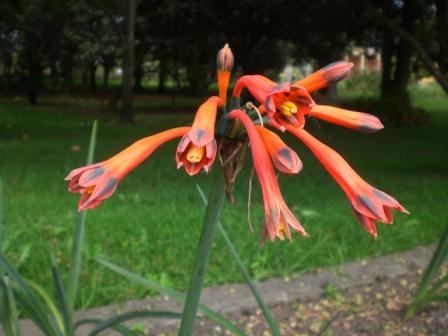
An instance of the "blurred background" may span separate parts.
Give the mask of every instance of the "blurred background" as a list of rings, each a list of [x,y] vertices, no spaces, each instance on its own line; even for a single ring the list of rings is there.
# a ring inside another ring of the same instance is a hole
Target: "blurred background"
[[[448,0],[314,1],[252,0],[227,1],[129,0],[106,1],[4,0],[0,2],[0,175],[3,180],[3,250],[25,276],[50,287],[51,273],[41,271],[48,268],[48,247],[52,246],[61,267],[70,268],[69,259],[78,195],[69,194],[63,179],[71,169],[84,165],[91,126],[94,119],[99,120],[96,160],[103,160],[140,138],[179,125],[189,125],[198,106],[208,96],[216,93],[216,52],[228,42],[236,58],[232,82],[242,74],[263,74],[276,81],[295,81],[332,62],[344,59],[355,63],[352,75],[336,86],[317,93],[315,100],[377,115],[386,125],[385,130],[373,135],[360,134],[310,119],[306,126],[315,136],[340,152],[367,181],[397,198],[411,212],[410,216],[398,215],[395,225],[379,227],[379,239],[375,241],[358,225],[344,195],[303,145],[287,137],[288,144],[297,151],[306,168],[297,176],[279,176],[286,201],[311,236],[307,239],[296,236],[292,242],[277,242],[260,247],[261,224],[263,211],[259,187],[255,182],[252,200],[253,234],[247,224],[248,182],[251,164],[250,157],[237,180],[235,205],[225,207],[222,221],[254,277],[258,280],[274,276],[283,276],[370,256],[384,254],[436,242],[448,217],[448,146]],[[158,151],[145,163],[123,181],[116,193],[99,208],[88,212],[86,242],[79,306],[84,308],[120,300],[145,296],[149,292],[99,267],[92,257],[103,255],[147,277],[181,290],[186,289],[204,208],[195,188],[197,182],[206,190],[212,177],[203,174],[193,178],[175,169],[174,154],[176,143],[170,143]],[[206,285],[242,281],[236,265],[229,264],[229,254],[219,237],[215,243]]]

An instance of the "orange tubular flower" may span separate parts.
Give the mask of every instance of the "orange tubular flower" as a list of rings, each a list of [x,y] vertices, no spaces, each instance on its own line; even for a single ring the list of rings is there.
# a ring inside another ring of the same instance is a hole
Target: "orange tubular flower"
[[[343,109],[330,106],[322,105],[314,105],[309,112],[309,115],[326,121],[332,123],[348,128],[358,131],[366,133],[372,133],[380,130],[384,128],[384,127],[380,120],[376,117],[370,114],[351,111]]]
[[[287,174],[297,174],[303,167],[303,165],[297,154],[282,141],[278,135],[269,130],[262,126],[256,126],[256,129],[262,140],[273,162],[275,167],[281,172]]]
[[[332,63],[304,78],[295,82],[294,85],[298,86],[302,86],[310,93],[315,91],[329,86],[336,83],[341,80],[345,79],[349,74],[353,65],[353,63],[342,61]]]
[[[215,130],[215,124],[218,107],[222,107],[222,99],[216,96],[212,96],[205,102],[201,105],[196,113],[194,121],[189,132],[183,136],[177,148],[176,154],[177,168],[185,166],[185,171],[191,176],[200,172],[202,168],[207,172],[212,165],[216,156],[217,148],[217,144],[214,136]]]
[[[276,237],[282,240],[286,237],[291,240],[291,235],[290,228],[307,237],[307,234],[303,228],[287,206],[281,194],[273,167],[269,155],[257,130],[251,119],[242,110],[234,110],[227,115],[234,119],[240,119],[247,131],[251,147],[254,165],[262,189],[265,211],[265,216],[263,224],[263,233],[262,242],[266,241],[265,240],[268,233],[272,242]]]
[[[217,58],[217,72],[218,82],[219,96],[222,101],[224,106],[226,106],[227,100],[227,90],[230,79],[230,75],[233,68],[234,62],[234,58],[230,48],[227,43],[218,53]]]
[[[287,83],[277,84],[265,77],[258,75],[244,76],[239,79],[236,84],[232,95],[237,99],[240,95],[242,90],[246,88],[262,105],[260,109],[261,112],[267,111],[271,124],[284,132],[285,125],[291,125],[299,128],[303,128],[305,121],[304,115],[308,115],[319,118],[326,121],[359,131],[369,133],[377,131],[383,128],[382,123],[374,116],[368,114],[351,111],[324,105],[316,105],[309,93],[335,83],[347,77],[353,64],[344,61],[334,63],[293,84]]]
[[[284,124],[290,124],[300,128],[304,126],[305,122],[304,115],[308,113],[311,108],[316,104],[305,88],[301,86],[291,85],[289,82],[281,84],[277,84],[264,76],[258,75],[247,75],[240,78],[236,83],[233,92],[234,99],[238,99],[243,89],[247,88],[250,93],[264,106],[262,110],[266,110],[269,118],[272,125],[284,131]]]
[[[70,181],[68,188],[70,192],[81,194],[78,210],[80,211],[97,207],[107,198],[111,196],[116,189],[120,181],[132,170],[146,159],[156,149],[162,144],[175,138],[181,137],[187,133],[190,127],[177,127],[146,138],[141,139],[108,160],[98,163],[75,169],[69,173],[65,179]]]
[[[339,185],[343,190],[350,202],[357,219],[367,231],[376,239],[377,233],[375,222],[378,221],[390,225],[393,221],[392,208],[404,213],[409,213],[401,204],[392,197],[370,185],[361,178],[339,154],[329,147],[319,141],[304,130],[295,128],[288,125],[286,129],[298,138],[309,148]]]

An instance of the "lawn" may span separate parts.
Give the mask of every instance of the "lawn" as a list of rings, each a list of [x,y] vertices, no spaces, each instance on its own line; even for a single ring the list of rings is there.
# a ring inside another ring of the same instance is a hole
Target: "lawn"
[[[367,181],[394,196],[411,212],[409,216],[398,214],[394,225],[379,225],[379,239],[375,241],[357,223],[345,196],[306,148],[291,137],[286,138],[302,159],[306,168],[297,176],[279,176],[281,187],[286,201],[310,235],[308,239],[296,235],[291,243],[277,241],[260,247],[261,225],[263,211],[259,186],[255,183],[252,206],[253,234],[247,224],[247,192],[251,161],[247,159],[244,169],[238,177],[235,191],[236,205],[225,205],[222,221],[247,266],[256,279],[307,271],[369,256],[385,254],[435,242],[448,218],[448,137],[448,97],[418,91],[413,93],[415,104],[426,109],[434,116],[435,124],[416,127],[388,128],[374,135],[360,134],[312,120],[306,126],[316,137],[338,150]],[[74,99],[68,104],[66,100],[45,99],[43,106],[31,107],[20,101],[0,100],[0,175],[3,179],[5,235],[3,248],[22,274],[50,289],[51,283],[48,255],[49,247],[54,250],[61,266],[68,268],[78,196],[67,192],[64,178],[71,169],[84,164],[91,125],[94,118],[100,120],[96,156],[97,160],[103,160],[139,138],[179,125],[189,125],[193,114],[170,112],[171,97],[146,96],[138,99],[139,112],[136,125],[124,125],[116,121],[116,116],[94,112],[99,103],[92,99]],[[115,194],[97,209],[88,212],[84,262],[79,299],[79,307],[88,307],[148,295],[145,290],[104,269],[93,260],[93,256],[102,255],[138,273],[180,290],[186,289],[200,229],[204,208],[195,188],[196,182],[207,190],[215,172],[191,178],[175,168],[174,153],[176,141],[164,146],[122,182]],[[222,239],[218,236],[215,242],[206,279],[207,286],[243,280]],[[191,107],[196,100],[184,98],[177,101]],[[140,113],[149,109],[152,113]]]

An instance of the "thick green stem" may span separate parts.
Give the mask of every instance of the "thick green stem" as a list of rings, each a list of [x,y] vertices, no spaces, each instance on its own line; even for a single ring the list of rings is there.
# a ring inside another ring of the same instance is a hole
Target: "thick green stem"
[[[224,199],[224,176],[220,171],[213,184],[208,200],[208,204],[205,215],[201,234],[198,245],[196,258],[184,307],[181,325],[179,331],[179,335],[184,336],[188,336],[192,335],[192,331],[197,311],[200,296],[203,284],[204,277],[207,267],[212,245],[215,235],[218,222]]]
[[[274,336],[281,336],[280,329],[272,315],[268,307],[257,288],[244,264],[239,255],[237,251],[226,231],[220,222],[218,222],[218,228],[236,262],[246,281],[248,285],[259,305],[269,325]],[[205,205],[207,205],[207,200],[202,190],[198,184],[197,186],[198,192],[203,200]]]

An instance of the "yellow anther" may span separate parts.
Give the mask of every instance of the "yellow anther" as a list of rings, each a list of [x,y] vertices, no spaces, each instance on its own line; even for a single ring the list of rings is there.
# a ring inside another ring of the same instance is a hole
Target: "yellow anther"
[[[297,107],[295,104],[290,101],[287,101],[281,104],[281,113],[287,117],[292,116],[290,115],[295,114],[298,112]]]
[[[285,233],[286,235],[286,230],[285,223],[283,218],[280,218],[279,223],[278,236],[282,241],[284,238]]]
[[[197,147],[193,145],[192,144],[187,154],[187,160],[192,163],[197,163],[201,161],[204,155],[205,151],[205,147]]]
[[[92,194],[95,188],[95,186],[89,186],[85,188],[85,192],[89,194]]]

